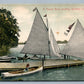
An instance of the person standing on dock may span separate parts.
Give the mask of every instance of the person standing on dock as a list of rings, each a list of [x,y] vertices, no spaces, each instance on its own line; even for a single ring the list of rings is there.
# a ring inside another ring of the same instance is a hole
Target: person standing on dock
[[[36,53],[33,57],[37,57]]]
[[[27,57],[28,57],[26,53],[23,58],[23,63],[24,61]]]
[[[66,59],[66,55],[64,55],[64,59]]]
[[[25,53],[24,58],[27,58],[27,54],[26,55]]]

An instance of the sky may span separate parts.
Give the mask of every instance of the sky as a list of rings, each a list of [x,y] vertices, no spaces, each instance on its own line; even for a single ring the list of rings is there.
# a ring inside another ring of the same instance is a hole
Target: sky
[[[19,32],[20,36],[19,38],[19,42],[24,42],[26,41],[31,30],[31,29],[34,19],[36,12],[31,11],[36,7],[37,7],[46,25],[46,18],[43,17],[46,13],[47,15],[49,27],[50,28],[52,29],[55,36],[56,40],[61,40],[61,41],[65,40],[69,40],[70,37],[74,29],[75,25],[73,27],[69,34],[67,35],[69,36],[64,35],[64,32],[68,29],[69,25],[71,25],[74,21],[76,25],[77,18],[78,20],[79,18],[79,20],[84,27],[84,18],[83,20],[84,16],[84,5],[82,4],[77,4],[79,5],[75,4],[0,4],[0,8],[3,8],[1,7],[8,9],[6,10],[10,10],[13,16],[17,19],[18,25],[21,31]],[[56,33],[59,32],[58,34]]]

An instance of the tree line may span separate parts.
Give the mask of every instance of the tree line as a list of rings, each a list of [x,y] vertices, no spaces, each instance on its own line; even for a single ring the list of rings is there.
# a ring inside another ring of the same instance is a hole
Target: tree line
[[[63,43],[67,43],[69,41],[65,40],[63,41],[57,41],[57,43],[62,44]]]

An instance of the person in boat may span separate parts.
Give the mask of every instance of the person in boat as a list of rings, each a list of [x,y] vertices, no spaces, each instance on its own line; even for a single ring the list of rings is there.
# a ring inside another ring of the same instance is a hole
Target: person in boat
[[[29,64],[27,64],[25,70],[23,71],[26,71],[24,72],[29,71]]]

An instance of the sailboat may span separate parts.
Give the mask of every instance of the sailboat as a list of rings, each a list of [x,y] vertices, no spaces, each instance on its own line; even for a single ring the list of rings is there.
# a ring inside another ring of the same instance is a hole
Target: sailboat
[[[84,43],[84,29],[82,25],[78,19],[77,18],[77,23],[76,24],[73,32],[71,37],[70,38],[70,39],[64,48],[61,52],[61,54],[63,54],[65,56],[72,56],[80,58],[84,58],[84,45],[83,47]]]
[[[58,53],[60,53],[60,49],[57,43],[53,33],[52,29],[50,29],[50,43],[51,41],[50,48],[50,56],[54,56],[58,58],[59,60],[61,57],[62,56]]]
[[[54,42],[55,38],[54,37],[53,32],[51,32],[51,40],[49,38],[49,29],[45,24],[37,8],[36,11],[36,15],[32,26],[31,31],[27,40],[27,41],[22,50],[21,53],[25,54],[40,55],[44,55],[44,57],[47,56],[52,56],[50,54],[52,50],[53,52],[53,49],[50,49],[51,43],[52,40],[53,45],[52,43],[53,46],[54,44],[57,46],[53,47],[55,48],[55,52],[56,52],[60,53],[59,52],[58,46],[59,45],[55,44],[56,42],[57,41]],[[58,51],[56,51],[57,49]]]
[[[39,65],[38,68],[33,67],[35,68],[35,69],[31,71],[27,72],[24,72],[20,71],[20,73],[15,73],[15,71],[11,72],[6,72],[1,74],[2,77],[10,77],[17,76],[26,75],[37,72],[43,70],[44,64],[45,56],[59,56],[58,53],[59,53],[59,49],[55,39],[54,35],[52,31],[50,33],[50,38],[52,39],[49,39],[49,30],[46,26],[37,8],[36,10],[36,14],[32,27],[28,38],[27,41],[22,50],[21,53],[25,54],[40,55],[42,56],[43,54],[44,58],[42,58],[42,64],[39,68]]]

